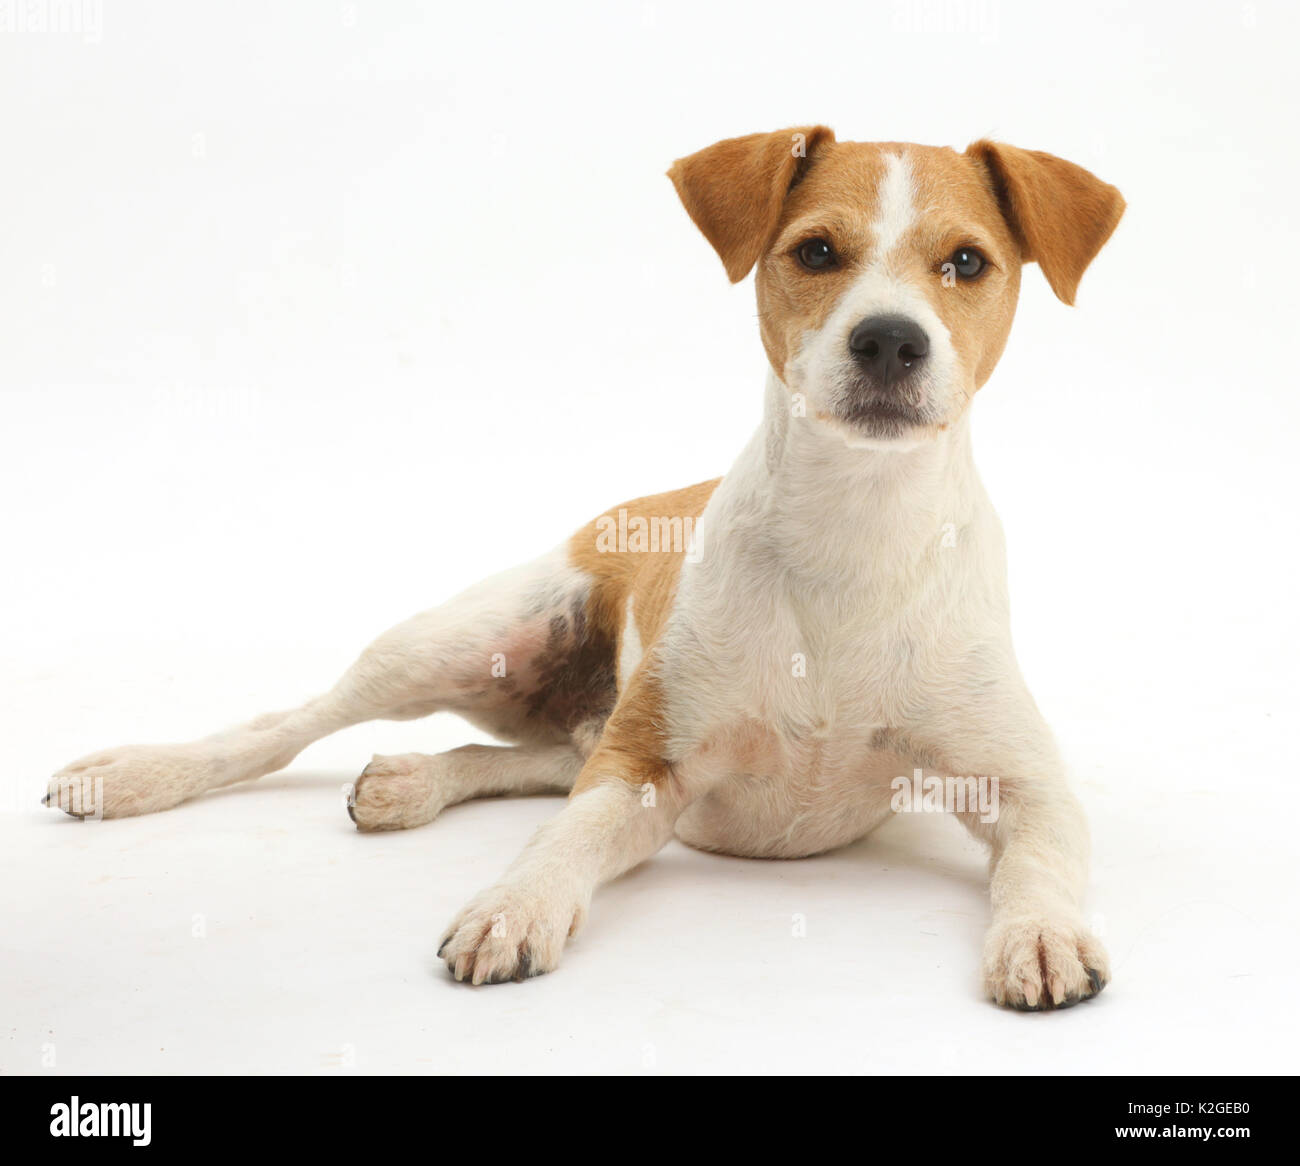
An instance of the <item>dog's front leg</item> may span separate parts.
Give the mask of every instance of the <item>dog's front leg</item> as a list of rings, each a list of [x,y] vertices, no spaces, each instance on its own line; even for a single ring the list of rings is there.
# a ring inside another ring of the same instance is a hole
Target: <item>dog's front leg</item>
[[[999,704],[984,704],[983,717],[975,707],[962,744],[948,750],[955,773],[978,777],[990,796],[981,795],[981,808],[958,813],[966,827],[991,846],[990,881],[992,920],[984,948],[983,977],[986,991],[996,1002],[1026,1011],[1066,1007],[1100,992],[1111,976],[1105,949],[1084,923],[1082,904],[1087,882],[1089,837],[1083,810],[1067,786],[1063,768],[1050,733],[1027,692],[1017,683]]]
[[[992,849],[990,887],[992,923],[984,948],[983,973],[986,992],[998,1002],[1029,1011],[1067,1006],[1100,992],[1110,978],[1106,952],[1084,923],[1081,907],[1086,882],[1088,834],[1083,812],[1059,775],[999,778],[999,813],[995,822],[982,822],[978,813],[962,815],[973,832],[989,841]]]
[[[595,889],[654,854],[667,842],[686,800],[667,767],[619,759],[599,750],[588,762],[564,811],[542,826],[499,881],[473,899],[450,925],[438,952],[456,978],[477,984],[526,979],[555,969],[566,941],[582,925]]]

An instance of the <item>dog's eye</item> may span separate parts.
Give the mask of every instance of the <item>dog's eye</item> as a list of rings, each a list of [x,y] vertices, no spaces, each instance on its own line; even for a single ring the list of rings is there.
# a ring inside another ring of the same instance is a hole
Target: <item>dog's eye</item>
[[[987,261],[979,251],[971,247],[961,247],[954,252],[948,261],[959,278],[965,280],[975,279],[984,270]]]
[[[804,267],[810,270],[824,270],[836,265],[837,259],[834,249],[827,240],[820,238],[815,238],[802,243],[799,247],[797,253],[799,260]]]

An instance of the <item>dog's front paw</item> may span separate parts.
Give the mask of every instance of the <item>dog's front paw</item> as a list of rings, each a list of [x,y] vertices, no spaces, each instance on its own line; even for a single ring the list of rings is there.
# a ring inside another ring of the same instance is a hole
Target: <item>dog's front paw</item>
[[[553,970],[558,964],[565,941],[578,930],[586,916],[586,905],[577,894],[554,887],[544,892],[516,885],[500,884],[477,896],[457,917],[442,940],[438,953],[458,981],[468,980],[474,984],[520,981]]]
[[[132,745],[91,754],[67,766],[51,778],[43,802],[79,818],[124,817],[160,811],[174,807],[202,790],[212,767],[211,757],[193,746],[175,745]]]
[[[1101,992],[1110,979],[1107,955],[1100,942],[1079,924],[1030,917],[995,923],[987,938],[984,953],[984,979],[986,991],[997,1003],[1025,1011],[1037,1011],[1068,1007]]]

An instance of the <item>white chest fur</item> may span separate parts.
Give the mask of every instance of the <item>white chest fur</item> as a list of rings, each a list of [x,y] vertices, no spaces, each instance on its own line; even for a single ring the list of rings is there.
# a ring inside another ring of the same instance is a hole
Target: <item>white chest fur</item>
[[[1000,527],[973,468],[965,420],[927,443],[905,450],[852,448],[808,419],[791,417],[787,389],[774,379],[769,383],[765,422],[712,497],[697,529],[696,561],[685,563],[676,601],[658,651],[666,686],[670,749],[684,780],[700,791],[781,790],[790,808],[825,802],[828,814],[854,789],[870,800],[908,760],[895,752],[895,738],[934,716],[981,646],[1007,637],[1003,552]]]

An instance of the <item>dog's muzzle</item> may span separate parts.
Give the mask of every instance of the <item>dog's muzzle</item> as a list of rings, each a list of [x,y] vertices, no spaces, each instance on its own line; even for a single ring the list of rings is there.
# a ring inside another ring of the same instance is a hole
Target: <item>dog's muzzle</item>
[[[852,370],[844,403],[845,419],[861,426],[878,437],[895,435],[912,426],[925,424],[930,420],[924,409],[923,377],[930,348],[928,335],[916,321],[900,315],[875,315],[861,320],[847,338]]]

